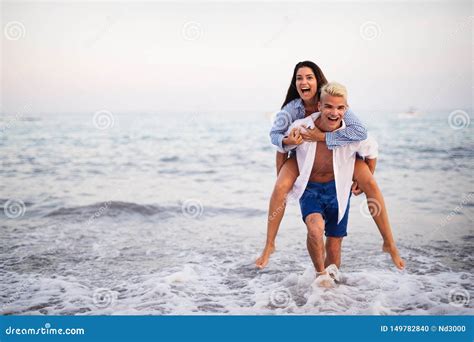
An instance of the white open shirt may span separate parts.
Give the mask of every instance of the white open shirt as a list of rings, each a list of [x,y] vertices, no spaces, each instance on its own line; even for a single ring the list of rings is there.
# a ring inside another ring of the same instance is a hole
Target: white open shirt
[[[346,145],[333,148],[333,165],[338,205],[338,224],[344,216],[351,190],[356,154],[357,153],[362,157],[370,159],[375,159],[378,155],[378,143],[371,136],[365,140],[357,142],[350,143]],[[305,190],[310,177],[316,155],[316,150],[317,142],[308,142],[304,141],[302,144],[291,147],[296,147],[296,154],[299,171],[299,175],[296,180],[292,189],[288,195],[290,199],[299,200]],[[295,127],[311,128],[315,127],[314,121],[320,116],[320,112],[316,112],[303,119],[295,120],[288,129],[287,134]],[[335,131],[340,130],[346,127],[343,119],[342,124],[340,128]]]

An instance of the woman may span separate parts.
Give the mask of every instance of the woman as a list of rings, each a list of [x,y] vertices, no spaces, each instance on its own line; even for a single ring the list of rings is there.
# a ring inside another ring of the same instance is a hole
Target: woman
[[[301,134],[298,130],[293,130],[285,137],[286,132],[293,121],[303,118],[317,111],[317,105],[321,88],[327,81],[321,69],[314,63],[310,61],[299,62],[295,67],[291,82],[281,110],[277,115],[270,133],[271,140],[278,150],[276,157],[277,180],[270,200],[267,227],[267,237],[265,247],[261,255],[256,261],[256,266],[262,269],[267,265],[270,255],[275,251],[275,240],[286,206],[286,198],[299,174],[297,163],[293,152],[288,158],[289,146],[302,144],[303,140],[325,142],[329,150],[349,143],[363,140],[367,138],[367,133],[366,129],[350,109],[345,113],[344,120],[346,128],[333,132],[323,133],[316,128]],[[399,254],[393,238],[383,197],[373,176],[375,165],[371,170],[363,160],[358,159],[355,163],[353,192],[356,196],[365,191],[371,214],[383,238],[383,251],[389,253],[395,266],[401,269],[405,266]]]

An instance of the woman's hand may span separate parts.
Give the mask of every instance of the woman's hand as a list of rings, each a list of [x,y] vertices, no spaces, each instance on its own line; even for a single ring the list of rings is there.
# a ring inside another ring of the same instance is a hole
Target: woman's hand
[[[300,132],[301,135],[304,141],[315,142],[324,142],[325,140],[325,133],[321,131],[316,125],[313,129],[307,128],[303,131]]]
[[[288,145],[298,145],[302,143],[303,141],[303,139],[298,128],[294,127],[290,132],[288,136],[283,139],[283,144]]]
[[[354,181],[351,188],[353,195],[357,196],[361,194],[362,193],[364,192],[359,188],[357,181]]]

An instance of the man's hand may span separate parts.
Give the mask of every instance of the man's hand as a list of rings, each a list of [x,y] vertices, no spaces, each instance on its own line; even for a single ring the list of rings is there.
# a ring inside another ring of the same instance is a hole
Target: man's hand
[[[283,139],[283,144],[288,145],[298,145],[302,143],[303,141],[303,139],[298,128],[294,127],[290,132],[288,136]]]
[[[313,129],[306,128],[305,130],[300,133],[302,137],[305,141],[316,142],[324,142],[325,140],[325,133],[321,131],[316,125]]]
[[[359,187],[357,181],[354,181],[351,188],[352,192],[353,195],[357,196],[363,193],[363,192]]]

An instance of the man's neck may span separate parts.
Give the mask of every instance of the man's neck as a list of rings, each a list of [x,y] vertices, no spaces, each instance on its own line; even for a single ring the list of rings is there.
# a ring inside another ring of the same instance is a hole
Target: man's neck
[[[319,116],[314,122],[316,127],[323,132],[331,132],[337,129],[332,130],[332,131],[328,129],[322,125],[321,124],[321,116]],[[341,126],[339,128],[342,126],[342,122],[341,121]]]

